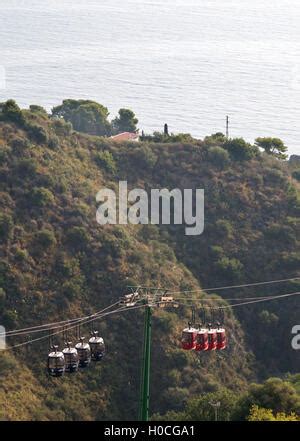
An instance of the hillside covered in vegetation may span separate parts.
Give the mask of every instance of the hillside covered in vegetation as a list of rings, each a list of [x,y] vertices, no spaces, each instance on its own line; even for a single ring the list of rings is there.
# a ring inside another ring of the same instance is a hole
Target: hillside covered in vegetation
[[[51,116],[38,105],[21,111],[12,100],[0,106],[0,323],[10,330],[91,314],[117,301],[131,284],[166,287],[177,292],[300,276],[299,230],[300,224],[299,166],[289,167],[283,144],[262,138],[253,146],[240,139],[227,139],[220,133],[199,141],[187,135],[173,136],[158,134],[146,136],[138,143],[116,143],[99,133],[97,120],[88,134],[92,110],[84,108],[85,120],[76,108],[71,116],[58,107]],[[202,413],[199,397],[206,393],[222,396],[230,409],[223,418],[244,419],[256,415],[260,408],[276,412],[299,413],[300,405],[298,377],[300,354],[291,348],[291,330],[299,318],[299,299],[292,298],[226,310],[225,323],[229,336],[229,348],[221,353],[195,355],[180,349],[180,335],[191,315],[190,302],[182,299],[183,306],[176,310],[158,310],[154,312],[151,384],[151,412],[157,418],[168,413],[168,418],[211,418]],[[46,339],[14,350],[0,352],[0,419],[60,420],[135,419],[137,415],[142,345],[143,311],[136,310],[102,319],[97,325],[108,346],[107,354],[102,362],[76,374],[59,379],[51,379],[44,373],[48,346]],[[130,188],[205,189],[205,229],[201,236],[186,236],[182,225],[99,225],[96,221],[96,193],[103,187],[117,190],[119,180],[126,180]],[[294,292],[299,291],[300,281],[288,283],[214,292],[210,290],[206,297],[227,299]],[[123,110],[110,126],[105,118],[99,122],[106,134],[136,129],[137,119]],[[20,344],[25,338],[8,338],[8,345]],[[289,387],[288,398],[283,397],[278,408],[278,396]],[[266,382],[264,387],[249,383],[261,383],[274,376],[282,378]],[[266,389],[272,397],[265,402],[257,397],[266,396]],[[192,294],[195,303],[204,294]],[[194,399],[189,408],[184,405]],[[260,407],[251,410],[252,403]]]

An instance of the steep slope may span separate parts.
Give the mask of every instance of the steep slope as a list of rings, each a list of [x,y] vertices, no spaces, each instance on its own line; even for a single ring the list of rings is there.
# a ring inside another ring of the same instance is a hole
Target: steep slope
[[[209,152],[213,148],[209,143],[195,142],[191,144],[137,144],[115,145],[108,140],[72,132],[71,127],[60,120],[52,120],[42,112],[23,111],[21,120],[13,115],[0,123],[0,287],[0,321],[8,330],[87,314],[104,308],[125,293],[127,284],[161,285],[178,290],[194,290],[200,287],[295,276],[299,268],[298,197],[284,164],[261,156],[243,162],[232,159],[216,163]],[[49,379],[45,374],[46,340],[14,351],[14,356],[0,353],[0,375],[8,381],[1,383],[0,390],[5,403],[0,415],[4,419],[133,419],[137,416],[143,320],[142,310],[113,316],[99,323],[99,329],[108,343],[108,353],[104,362],[74,376],[58,380]],[[163,413],[171,409],[181,409],[184,400],[203,391],[213,391],[221,385],[237,390],[245,388],[249,379],[258,376],[251,351],[255,353],[266,375],[272,372],[296,371],[299,358],[286,345],[291,323],[296,321],[296,301],[284,302],[255,309],[251,308],[235,316],[231,310],[225,316],[231,342],[228,351],[221,354],[205,354],[199,358],[178,348],[180,333],[190,314],[188,306],[175,312],[157,311],[154,317],[151,411]],[[195,238],[185,236],[181,226],[101,226],[96,223],[96,192],[103,187],[116,188],[119,180],[127,180],[130,188],[204,188],[206,193],[206,227],[203,235]],[[7,364],[12,363],[21,376],[8,373]],[[247,347],[244,342],[244,333],[237,317],[241,320],[246,332]],[[20,338],[8,340],[12,345],[24,341]],[[31,396],[26,406],[20,402]],[[297,291],[294,285],[283,289]],[[275,320],[278,332],[272,331]]]

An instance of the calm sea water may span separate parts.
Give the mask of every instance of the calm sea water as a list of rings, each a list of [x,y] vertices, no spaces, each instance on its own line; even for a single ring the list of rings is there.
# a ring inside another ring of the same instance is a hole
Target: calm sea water
[[[138,114],[140,128],[148,132],[162,128],[166,121],[173,132],[189,132],[199,137],[225,129],[225,115],[230,115],[230,136],[243,136],[251,141],[258,136],[278,136],[285,140],[291,153],[300,153],[300,0],[42,0],[0,0],[0,75],[6,74],[6,87],[0,88],[0,100],[15,98],[20,105],[41,104],[48,109],[60,103],[63,98],[90,98],[105,104],[113,117],[120,107],[130,107]]]

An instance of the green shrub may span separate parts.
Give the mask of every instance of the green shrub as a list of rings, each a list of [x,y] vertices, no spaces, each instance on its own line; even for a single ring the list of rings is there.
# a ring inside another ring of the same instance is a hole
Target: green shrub
[[[291,271],[297,271],[297,270],[300,266],[300,253],[288,253],[282,256],[282,263],[283,263],[285,268],[289,269]]]
[[[295,170],[292,174],[293,178],[300,182],[300,168],[299,170]]]
[[[188,133],[182,133],[174,134],[172,133],[168,135],[162,132],[155,131],[152,135],[144,135],[141,137],[142,141],[147,141],[157,143],[195,143],[195,139]]]
[[[2,311],[5,303],[6,297],[6,293],[4,289],[0,287],[0,311]]]
[[[216,258],[221,258],[224,254],[224,250],[221,246],[215,245],[214,245],[210,247],[213,255]]]
[[[14,225],[14,224],[13,220],[11,216],[7,214],[1,214],[0,212],[0,242],[6,242],[9,238],[10,240],[12,232]]]
[[[81,290],[82,288],[80,283],[79,282],[78,284],[76,280],[70,280],[72,281],[67,281],[63,284],[62,288],[62,292],[63,296],[67,298],[68,300],[72,300],[78,298],[80,298]]]
[[[1,353],[0,360],[0,372],[1,376],[9,373],[16,370],[17,364],[17,363],[15,359],[8,351]]]
[[[5,310],[5,311],[2,316],[4,327],[8,328],[12,328],[16,327],[18,318],[18,315],[16,310]]]
[[[72,124],[62,119],[54,119],[52,123],[52,126],[57,136],[69,136],[72,132]]]
[[[223,146],[229,152],[230,156],[233,160],[240,161],[249,160],[258,155],[259,151],[257,147],[253,146],[245,141],[243,138],[235,138],[226,141]]]
[[[20,159],[17,164],[17,172],[20,177],[27,177],[32,178],[36,173],[38,165],[37,164],[36,160],[31,158],[23,158],[25,159]]]
[[[284,183],[285,181],[287,182],[285,177],[282,171],[274,168],[269,168],[265,170],[264,178],[266,183],[271,184],[276,184],[280,185]]]
[[[45,250],[55,245],[56,243],[56,239],[54,234],[51,230],[45,229],[40,231],[36,234],[36,235],[34,239],[35,244],[42,249]]]
[[[267,310],[261,310],[258,315],[259,319],[263,325],[271,326],[277,324],[279,320],[279,317],[275,314]]]
[[[25,122],[25,119],[23,114],[20,108],[16,103],[14,100],[11,99],[7,101],[2,105],[2,116],[4,120],[13,122],[18,124],[22,126]]]
[[[40,144],[47,143],[48,139],[48,137],[47,133],[43,127],[35,124],[27,124],[26,128],[30,137],[37,143]]]
[[[89,236],[87,232],[84,228],[76,226],[70,229],[67,233],[67,241],[70,245],[76,249],[80,249],[85,247],[87,244],[89,240]]]
[[[211,135],[204,138],[204,141],[206,145],[217,146],[219,146],[226,142],[226,137],[223,133],[219,132],[216,133]]]
[[[0,165],[4,165],[7,161],[8,162],[11,151],[11,148],[8,146],[0,146]]]
[[[37,113],[44,116],[48,116],[48,114],[46,110],[41,106],[37,105],[30,105],[29,108],[31,112],[36,113]]]
[[[96,162],[99,167],[104,168],[105,171],[109,173],[114,174],[116,173],[116,164],[113,156],[109,151],[105,150],[104,151],[96,153],[94,157],[95,162]]]
[[[17,248],[14,253],[15,260],[18,262],[25,262],[28,258],[28,254],[27,250],[19,248]]]
[[[215,226],[215,230],[216,234],[222,238],[230,238],[233,232],[233,228],[231,224],[228,220],[223,219],[219,219],[218,221],[217,219]]]
[[[217,166],[221,168],[228,164],[230,158],[229,155],[228,151],[224,149],[221,147],[216,146],[211,148],[210,148],[208,152],[208,158],[210,162]]]
[[[45,207],[49,206],[53,204],[55,199],[53,193],[49,190],[46,188],[42,187],[38,188],[36,187],[32,190],[31,197],[31,201],[33,205],[40,207]]]
[[[11,142],[11,146],[15,154],[19,154],[23,152],[29,148],[30,147],[30,143],[26,138],[16,137]]]
[[[231,259],[227,257],[223,257],[217,261],[217,268],[221,273],[224,276],[231,279],[240,279],[243,273],[243,269],[244,267],[243,265],[238,259],[234,258]]]
[[[251,406],[256,405],[260,407],[266,408],[276,412],[285,412],[289,413],[294,411],[299,413],[300,409],[300,398],[295,389],[291,384],[279,378],[269,378],[262,384],[251,384],[247,393],[244,397],[242,397],[238,404],[237,411],[238,412],[237,417],[240,419],[246,418],[249,414]]]
[[[137,158],[137,162],[140,167],[144,169],[152,169],[155,165],[157,161],[158,157],[157,156],[152,149],[148,146],[142,146],[141,148],[137,149],[135,153],[135,157]]]
[[[64,278],[72,278],[76,276],[77,278],[80,274],[80,264],[78,259],[74,258],[68,258],[62,254],[58,254],[55,264],[55,272]]]
[[[48,142],[48,147],[53,150],[56,150],[59,146],[59,140],[57,136],[55,135],[53,135],[49,137]]]
[[[265,232],[265,236],[271,240],[281,241],[287,243],[291,244],[295,243],[297,239],[296,234],[296,233],[293,228],[287,225],[283,225],[275,223],[266,228]]]

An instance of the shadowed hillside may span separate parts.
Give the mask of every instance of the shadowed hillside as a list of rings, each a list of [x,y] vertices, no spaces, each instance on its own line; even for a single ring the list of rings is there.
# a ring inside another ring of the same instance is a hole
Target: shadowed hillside
[[[203,141],[157,142],[151,138],[139,143],[116,144],[105,138],[74,132],[71,125],[61,119],[51,118],[38,106],[24,112],[13,106],[0,115],[0,322],[9,330],[90,314],[115,302],[125,293],[127,284],[138,284],[167,287],[179,291],[299,276],[299,219],[300,201],[297,180],[290,174],[287,163],[260,152],[258,148],[245,143],[210,137]],[[296,371],[299,367],[299,355],[290,348],[291,327],[298,322],[298,304],[295,298],[229,310],[225,318],[230,340],[229,349],[221,353],[197,355],[180,350],[180,334],[190,315],[190,307],[183,307],[176,311],[156,311],[154,315],[153,340],[151,412],[162,413],[172,410],[180,410],[187,399],[203,392],[213,392],[224,386],[234,391],[245,391],[248,381]],[[113,316],[99,322],[99,330],[109,345],[104,361],[77,375],[54,380],[45,375],[45,362],[48,349],[47,340],[10,352],[0,352],[0,403],[0,419],[93,419],[135,419],[137,415],[143,321],[143,311],[136,310]],[[185,236],[183,226],[99,226],[96,221],[96,193],[103,187],[117,189],[118,180],[127,180],[129,188],[205,188],[205,231],[200,237]],[[268,295],[298,291],[299,283],[291,282],[277,286],[218,292],[226,298],[260,294]],[[25,340],[14,338],[7,343],[17,344]]]

